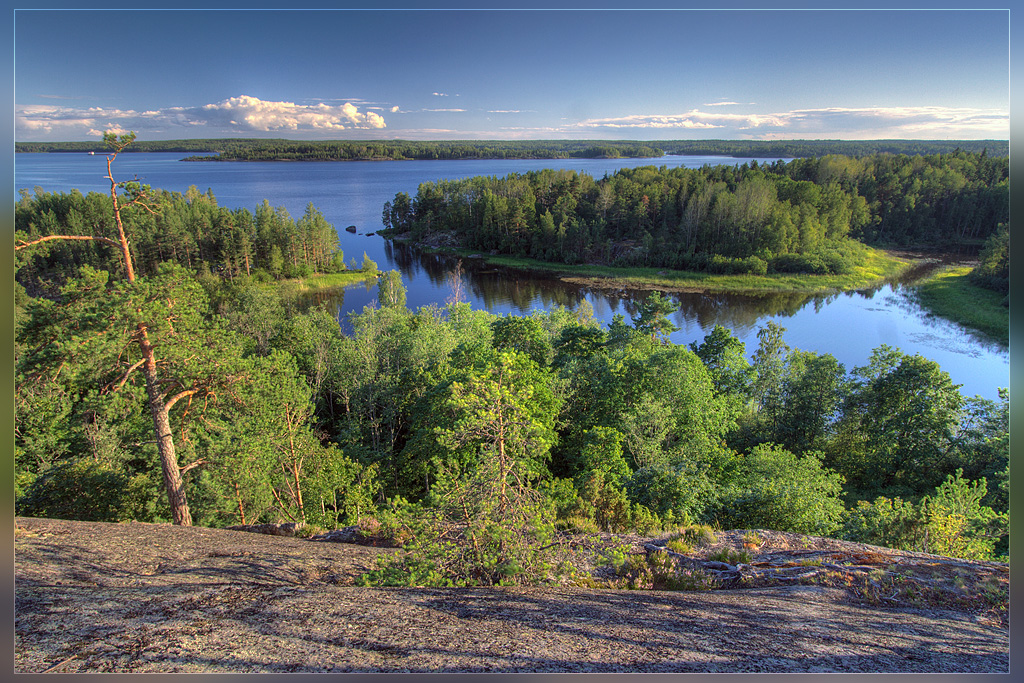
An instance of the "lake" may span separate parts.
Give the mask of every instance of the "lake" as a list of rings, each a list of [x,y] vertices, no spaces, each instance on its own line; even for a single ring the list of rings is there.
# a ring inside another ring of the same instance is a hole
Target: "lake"
[[[497,176],[543,168],[572,169],[599,178],[620,169],[647,165],[677,167],[744,163],[750,159],[712,156],[665,156],[654,159],[595,159],[320,162],[183,162],[177,153],[122,153],[113,165],[117,180],[137,179],[154,187],[183,193],[193,184],[202,192],[211,189],[222,207],[255,209],[266,197],[274,207],[283,206],[297,220],[311,201],[338,230],[346,260],[361,260],[364,252],[383,270],[399,269],[408,290],[407,305],[414,309],[431,303],[444,304],[451,294],[445,275],[455,266],[452,258],[424,254],[366,233],[380,230],[382,206],[399,191],[415,196],[419,183],[484,175]],[[771,320],[786,328],[785,339],[790,347],[834,355],[848,370],[866,363],[872,349],[884,343],[938,362],[966,396],[980,395],[995,400],[998,388],[1009,386],[1009,352],[1000,345],[984,340],[953,323],[930,316],[911,300],[906,278],[862,291],[813,296],[788,294],[759,296],[696,294],[673,295],[681,305],[673,320],[680,328],[671,338],[677,344],[699,341],[718,323],[728,328],[745,343],[749,355],[757,348],[757,330]],[[560,305],[572,308],[587,299],[599,319],[608,323],[617,312],[629,319],[646,292],[586,288],[535,274],[488,267],[472,260],[463,260],[465,300],[498,314],[523,314]],[[88,191],[109,192],[104,156],[98,154],[15,154],[15,188],[31,190],[37,186],[48,192]],[[339,302],[339,315],[360,310],[376,299],[376,288],[358,286],[347,289]],[[355,224],[356,235],[344,230]]]

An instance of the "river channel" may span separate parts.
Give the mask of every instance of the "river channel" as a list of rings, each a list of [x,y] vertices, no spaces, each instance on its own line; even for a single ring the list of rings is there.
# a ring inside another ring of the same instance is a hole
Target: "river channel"
[[[181,154],[124,153],[115,161],[115,178],[137,179],[160,189],[183,192],[192,184],[204,193],[210,188],[221,206],[254,208],[266,198],[274,206],[283,206],[296,219],[311,201],[337,228],[346,260],[361,260],[364,252],[384,270],[399,269],[408,290],[407,303],[413,309],[430,304],[443,305],[451,296],[448,276],[457,262],[450,257],[424,254],[372,234],[381,228],[382,205],[400,191],[414,196],[420,182],[485,175],[499,176],[541,168],[568,168],[600,178],[621,168],[647,165],[698,167],[707,164],[741,164],[748,159],[699,156],[666,156],[654,159],[492,160],[332,162],[180,162]],[[911,284],[940,264],[926,263],[900,278],[865,290],[824,295],[776,294],[753,296],[730,294],[672,294],[681,307],[673,319],[680,329],[671,336],[679,345],[701,340],[717,323],[731,329],[751,355],[757,346],[756,331],[771,320],[786,328],[785,340],[790,347],[834,355],[848,369],[865,364],[873,349],[884,343],[937,361],[966,395],[996,399],[998,387],[1009,387],[1009,352],[1003,347],[924,311],[914,302]],[[597,318],[607,323],[618,312],[630,321],[638,303],[648,292],[616,288],[584,287],[539,274],[487,266],[476,259],[462,260],[463,299],[497,314],[526,314],[559,306],[573,308],[588,300]],[[15,154],[15,188],[31,191],[37,187],[49,192],[87,191],[109,192],[104,157],[99,154]],[[353,286],[333,299],[340,320],[376,300],[376,287]],[[355,234],[344,230],[349,225],[357,226]]]

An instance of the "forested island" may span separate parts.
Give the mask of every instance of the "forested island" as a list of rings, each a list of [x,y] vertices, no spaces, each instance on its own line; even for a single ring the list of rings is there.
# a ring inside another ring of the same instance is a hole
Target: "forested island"
[[[818,157],[831,154],[858,156],[884,153],[911,155],[944,154],[959,151],[974,153],[986,152],[992,156],[1008,156],[1008,140],[873,140],[857,141],[823,140],[742,141],[730,140],[679,140],[657,141],[607,140],[486,140],[482,141],[334,140],[319,141],[252,138],[137,141],[127,152],[177,152],[189,154],[188,161],[304,161],[490,159],[632,158],[658,157],[665,154],[773,158]],[[102,141],[81,142],[15,142],[15,153],[101,153],[107,151]]]
[[[620,315],[603,327],[585,305],[524,316],[497,316],[459,301],[410,311],[398,272],[379,272],[370,259],[346,264],[334,229],[311,204],[298,221],[266,202],[250,211],[220,208],[211,192],[172,193],[112,180],[111,194],[49,193],[22,196],[16,208],[16,359],[15,507],[18,515],[106,521],[133,519],[213,526],[289,521],[325,530],[358,524],[408,550],[365,577],[366,583],[432,585],[544,583],[557,574],[560,533],[680,531],[678,549],[704,527],[792,531],[976,559],[1004,558],[1008,555],[1009,401],[964,396],[935,362],[882,345],[861,367],[846,368],[832,356],[788,347],[784,328],[770,322],[760,330],[754,356],[722,326],[687,347],[670,343],[672,300],[651,293],[631,325]],[[837,272],[857,266],[859,239],[906,244],[953,240],[986,243],[986,258],[975,274],[978,282],[1001,288],[1008,271],[1007,159],[964,151],[935,156],[827,157],[783,164],[696,169],[637,168],[602,179],[557,171],[424,184],[415,198],[399,195],[383,211],[391,230],[421,239],[443,230],[468,246],[551,259],[644,262],[761,272]],[[344,335],[331,311],[296,298],[295,279],[345,271],[377,284],[377,303],[350,317],[351,333]],[[111,162],[135,137],[108,136]]]
[[[1006,229],[1009,221],[1008,158],[960,151],[952,154],[921,156],[879,154],[865,157],[828,156],[765,164],[689,168],[645,167],[621,170],[598,181],[584,173],[551,170],[421,184],[414,199],[400,192],[383,209],[384,235],[406,238],[416,244],[442,242],[462,248],[568,264],[591,263],[620,267],[642,266],[723,273],[780,273],[841,274],[850,272],[864,259],[860,244],[955,246],[980,242]]]

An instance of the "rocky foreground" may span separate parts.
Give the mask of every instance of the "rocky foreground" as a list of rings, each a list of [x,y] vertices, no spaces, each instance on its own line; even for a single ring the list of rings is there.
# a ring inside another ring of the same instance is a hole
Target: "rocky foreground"
[[[721,569],[727,588],[695,591],[633,590],[579,587],[447,589],[354,587],[353,581],[393,549],[232,531],[137,523],[115,524],[17,518],[15,524],[16,619],[15,670],[19,672],[979,672],[1009,672],[1007,605],[1008,566],[995,563],[975,563],[761,530],[762,541],[746,566]],[[658,539],[625,539],[639,553],[657,551]],[[722,531],[719,543],[739,545],[744,534]],[[700,556],[679,559],[700,566]]]

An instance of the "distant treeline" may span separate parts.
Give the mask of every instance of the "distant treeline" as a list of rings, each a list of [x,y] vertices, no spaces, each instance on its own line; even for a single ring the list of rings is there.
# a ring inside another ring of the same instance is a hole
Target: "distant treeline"
[[[766,272],[847,273],[856,265],[858,250],[850,237],[877,244],[919,245],[981,242],[1008,221],[1008,158],[961,151],[953,154],[921,156],[881,154],[857,158],[833,155],[783,163],[706,166],[699,169],[642,167],[622,170],[598,181],[586,174],[552,170],[421,184],[414,199],[401,192],[385,206],[383,220],[392,233],[408,233],[414,242],[424,242],[441,233],[456,246],[557,262],[656,267],[717,272]]]
[[[662,145],[667,153],[685,155],[717,155],[739,157],[773,158],[805,158],[829,155],[862,156],[887,153],[914,156],[953,153],[959,150],[970,153],[985,153],[990,156],[1008,156],[1010,144],[1005,140],[860,140],[854,141],[824,140],[688,140],[651,143]]]
[[[200,139],[135,142],[129,152],[175,152],[206,155],[186,157],[194,161],[253,161],[288,160],[332,161],[384,159],[399,160],[499,159],[510,158],[538,159],[579,158],[634,158],[657,157],[665,154],[773,158],[805,158],[835,154],[859,156],[883,153],[913,155],[951,153],[959,150],[971,153],[985,152],[991,156],[1008,156],[1008,140],[866,140],[860,141],[814,140],[745,141],[733,140],[679,140],[657,141],[565,140],[416,141],[396,140],[360,141],[308,141],[277,139],[239,139]],[[82,142],[23,142],[15,144],[15,152],[106,152],[103,141]]]
[[[307,276],[314,272],[337,272],[345,269],[336,228],[310,203],[300,219],[294,220],[283,207],[273,208],[266,200],[253,211],[243,208],[233,210],[220,206],[211,192],[201,193],[193,185],[185,194],[153,190],[147,203],[152,212],[135,205],[120,212],[131,237],[131,248],[136,270],[142,275],[156,274],[159,264],[171,260],[193,271],[215,271],[229,277],[237,274],[278,278]],[[110,196],[101,193],[73,190],[69,193],[24,193],[15,208],[16,241],[27,242],[48,235],[116,235]],[[78,273],[83,265],[105,270],[117,261],[114,248],[100,241],[67,241],[59,240],[19,253],[17,279],[31,295],[52,295],[61,284]]]

